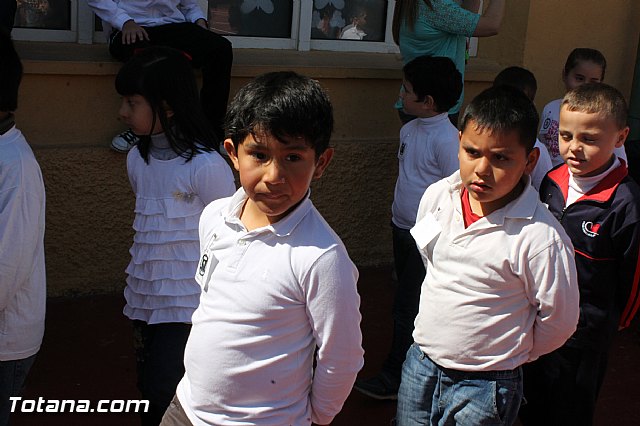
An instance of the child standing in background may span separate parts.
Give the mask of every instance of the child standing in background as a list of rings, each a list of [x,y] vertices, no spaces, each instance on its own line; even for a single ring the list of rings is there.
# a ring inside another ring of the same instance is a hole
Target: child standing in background
[[[537,82],[532,72],[524,68],[516,66],[512,66],[504,69],[494,78],[493,86],[499,86],[504,85],[514,87],[522,91],[533,103],[537,90]],[[536,138],[534,149],[539,150],[539,156],[535,167],[531,174],[531,182],[535,189],[539,190],[542,180],[546,174],[553,166],[547,148]]]
[[[45,190],[40,167],[24,136],[15,124],[14,113],[18,104],[18,93],[23,71],[22,64],[9,35],[4,29],[0,27],[0,426],[8,425],[11,408],[10,397],[19,396],[28,373],[40,349],[45,327],[46,284],[44,244],[45,222]]]
[[[559,151],[566,164],[552,170],[544,179],[540,189],[540,197],[568,233],[574,245],[580,295],[580,318],[577,329],[564,346],[525,367],[525,397],[529,403],[521,408],[521,419],[525,425],[591,425],[598,394],[606,372],[608,353],[617,330],[629,326],[640,305],[640,252],[640,187],[629,177],[625,161],[615,155],[615,149],[622,147],[629,132],[626,103],[621,93],[612,87],[602,83],[582,85],[568,92],[561,103],[559,130],[560,139]]]
[[[140,137],[140,142],[127,156],[127,169],[131,185],[136,197],[134,228],[134,242],[130,250],[132,258],[127,268],[126,305],[123,313],[133,321],[137,363],[138,384],[143,398],[150,400],[150,411],[142,414],[143,425],[158,425],[184,371],[183,362],[184,347],[190,331],[191,317],[199,302],[200,288],[193,277],[199,259],[198,222],[202,211],[211,201],[231,195],[235,191],[234,180],[230,168],[216,151],[216,137],[208,124],[200,107],[196,83],[189,61],[183,53],[169,48],[153,47],[144,50],[124,65],[116,77],[116,89],[123,98],[119,113],[122,120]]]
[[[400,146],[398,151],[399,171],[392,208],[392,227],[394,262],[398,277],[398,284],[395,295],[392,314],[394,327],[390,351],[379,374],[369,379],[361,379],[356,382],[355,389],[375,399],[396,399],[402,367],[407,350],[413,341],[412,334],[414,321],[417,313],[421,286],[426,271],[415,241],[408,231],[414,226],[420,199],[430,185],[450,175],[459,168],[458,155],[458,131],[449,120],[447,112],[457,101],[462,90],[462,77],[452,60],[446,57],[421,56],[406,64],[403,69],[404,77],[401,95],[404,113],[418,117],[404,125],[400,131]]]
[[[604,80],[606,68],[606,60],[603,54],[599,50],[588,48],[576,48],[569,55],[564,66],[562,74],[562,80],[567,91],[574,89],[583,84],[588,83],[598,83]],[[539,139],[546,147],[551,158],[552,163],[554,167],[564,163],[559,151],[558,132],[560,106],[562,98],[549,102],[543,109],[540,124]],[[615,152],[618,157],[626,160],[626,154],[623,146],[615,149]]]

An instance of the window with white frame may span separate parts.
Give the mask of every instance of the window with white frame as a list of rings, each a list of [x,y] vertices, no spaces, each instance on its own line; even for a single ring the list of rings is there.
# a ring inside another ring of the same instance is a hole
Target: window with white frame
[[[235,47],[257,47],[305,50],[315,49],[324,50],[382,52],[395,52],[397,49],[391,38],[391,24],[395,0],[208,0],[208,10],[209,24],[212,30],[229,37]]]
[[[210,29],[229,38],[235,48],[271,48],[275,49],[357,51],[364,52],[396,52],[397,48],[391,38],[391,21],[396,0],[198,0],[207,13]],[[86,43],[103,42],[107,39],[102,31],[99,20],[93,14],[84,0],[19,0],[13,37],[20,40],[53,41],[64,41]]]

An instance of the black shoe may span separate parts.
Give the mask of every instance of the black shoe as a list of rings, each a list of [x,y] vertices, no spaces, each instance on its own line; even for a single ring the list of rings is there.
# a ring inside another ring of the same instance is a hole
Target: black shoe
[[[397,400],[399,384],[397,384],[383,372],[382,372],[377,375],[368,379],[357,379],[354,385],[354,388],[365,395],[380,400]]]

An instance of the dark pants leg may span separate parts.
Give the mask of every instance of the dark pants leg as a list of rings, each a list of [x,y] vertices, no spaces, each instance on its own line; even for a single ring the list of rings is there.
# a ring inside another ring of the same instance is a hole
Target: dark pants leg
[[[392,315],[394,324],[391,348],[388,356],[383,365],[383,370],[396,384],[400,384],[402,365],[405,359],[407,351],[413,342],[412,336],[415,318],[418,312],[421,287],[426,272],[422,259],[415,242],[409,231],[392,225],[394,258],[395,266],[398,277],[398,285],[395,294]]]
[[[142,395],[142,399],[149,399],[149,413],[141,413],[142,426],[158,426],[175,393],[177,385],[184,375],[184,351],[191,327],[191,324],[177,323],[169,323],[149,325],[141,321],[134,321],[134,346],[136,350],[138,387]]]
[[[10,33],[14,25],[14,21],[17,8],[17,4],[16,0],[0,0],[0,27]]]
[[[12,402],[9,398],[13,396],[20,396],[26,378],[29,371],[35,360],[36,355],[20,360],[4,361],[0,361],[0,426],[8,425]]]
[[[191,57],[194,68],[201,68],[202,74],[201,102],[205,113],[218,137],[222,140],[224,136],[223,127],[230,87],[230,77],[233,55],[231,43],[223,37],[192,23],[177,23],[163,25],[155,27],[145,27],[150,39],[149,41],[139,42],[132,45],[123,45],[120,31],[111,35],[109,50],[112,55],[117,59],[124,62],[132,56],[135,50],[153,45],[167,46],[184,51]]]
[[[599,352],[583,349],[564,347],[557,350],[523,366],[524,374],[524,397],[527,403],[520,408],[520,419],[524,425],[573,425],[588,426],[593,424],[593,417],[598,394],[605,375],[608,357],[606,351]]]

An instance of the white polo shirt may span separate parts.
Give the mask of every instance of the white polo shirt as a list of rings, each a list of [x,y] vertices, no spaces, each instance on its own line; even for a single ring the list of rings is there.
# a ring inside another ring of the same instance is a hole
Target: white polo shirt
[[[214,201],[203,211],[200,223],[201,261],[195,277],[202,287],[201,301],[192,318],[193,326],[185,351],[185,374],[177,389],[177,396],[193,425],[291,425],[328,424],[340,410],[363,363],[360,326],[359,297],[356,287],[358,273],[343,244],[307,198],[287,216],[273,225],[248,231],[238,219],[247,196],[241,187],[233,197]],[[313,372],[313,356],[318,346],[316,368]]]
[[[510,370],[560,347],[575,331],[579,313],[579,294],[573,247],[569,238],[561,226],[539,199],[537,191],[531,186],[528,177],[523,193],[515,200],[465,228],[462,214],[460,174],[456,173],[428,188],[421,201],[415,226],[411,231],[425,261],[427,273],[422,286],[419,311],[415,321],[414,340],[433,361],[442,367],[466,371]]]

